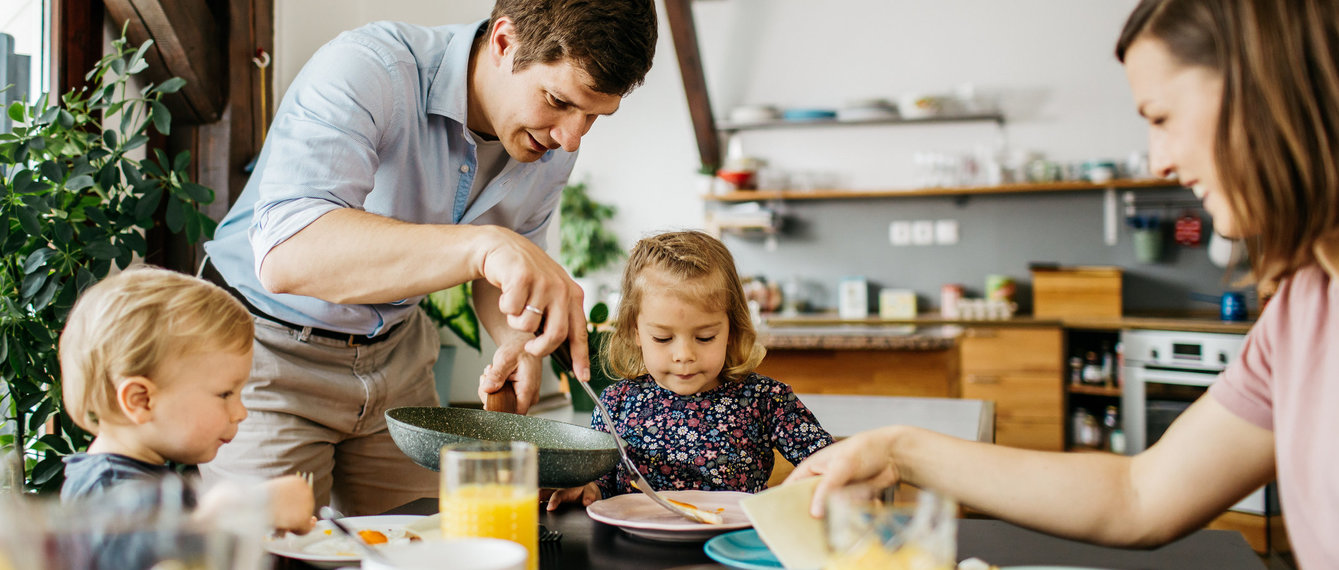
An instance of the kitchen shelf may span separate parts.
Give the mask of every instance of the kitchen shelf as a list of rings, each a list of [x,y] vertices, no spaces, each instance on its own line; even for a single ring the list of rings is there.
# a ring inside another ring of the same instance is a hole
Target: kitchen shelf
[[[1122,393],[1120,387],[1095,386],[1067,384],[1066,389],[1069,393],[1111,397],[1119,397]]]
[[[721,131],[727,133],[750,130],[780,129],[814,127],[839,127],[869,125],[901,125],[964,122],[994,122],[1002,126],[1005,120],[1001,113],[979,113],[975,114],[943,115],[912,118],[895,117],[874,119],[852,120],[828,119],[800,120],[787,120],[781,119],[763,122],[735,123],[727,121],[717,121],[717,128]]]
[[[1089,191],[1115,189],[1127,189],[1174,188],[1180,186],[1174,182],[1158,179],[1144,180],[1115,180],[1101,185],[1084,181],[1073,181],[1046,183],[1025,183],[988,186],[923,188],[899,190],[782,190],[745,190],[702,196],[705,201],[726,202],[739,202],[773,200],[823,200],[924,197],[935,196],[960,196],[1073,191]]]

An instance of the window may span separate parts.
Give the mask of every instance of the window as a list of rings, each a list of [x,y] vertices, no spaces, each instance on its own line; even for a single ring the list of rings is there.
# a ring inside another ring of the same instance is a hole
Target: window
[[[14,101],[33,101],[49,90],[52,65],[49,26],[51,16],[49,0],[6,0],[4,8],[0,8],[0,88],[8,86],[0,95],[0,102],[6,107]],[[9,132],[10,121],[6,113],[0,113],[0,132]]]

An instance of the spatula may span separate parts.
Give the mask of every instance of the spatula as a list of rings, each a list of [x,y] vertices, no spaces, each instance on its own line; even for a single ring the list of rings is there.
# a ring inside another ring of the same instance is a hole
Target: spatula
[[[617,433],[607,408],[587,382],[578,382],[594,403],[614,439],[625,467],[634,479],[634,486],[663,508],[696,522],[707,524],[723,524],[723,517],[719,514],[701,510],[689,505],[672,502],[660,496],[645,479],[630,458],[624,441]],[[573,373],[569,344],[565,341],[550,355],[567,373]]]

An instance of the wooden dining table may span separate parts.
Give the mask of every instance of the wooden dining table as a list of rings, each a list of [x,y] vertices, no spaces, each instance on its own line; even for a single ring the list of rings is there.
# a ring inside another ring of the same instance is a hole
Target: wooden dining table
[[[976,557],[995,566],[1047,565],[1100,569],[1259,570],[1266,567],[1238,532],[1218,530],[1200,530],[1172,543],[1153,549],[1123,549],[1098,546],[1060,538],[1025,529],[1003,521],[980,519],[959,519],[958,524],[958,560]],[[707,557],[702,542],[658,542],[632,536],[617,527],[592,520],[582,508],[568,507],[555,512],[540,511],[540,523],[563,534],[559,540],[540,544],[540,570],[641,570],[686,569],[701,570],[730,568]],[[438,512],[438,501],[433,498],[424,498],[391,510],[385,514],[429,515]],[[307,570],[313,567],[298,560],[275,557],[272,567],[276,570]]]

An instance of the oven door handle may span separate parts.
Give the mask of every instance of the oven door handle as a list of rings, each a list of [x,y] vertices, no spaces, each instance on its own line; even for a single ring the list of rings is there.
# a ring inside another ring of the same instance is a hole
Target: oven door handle
[[[1210,385],[1222,373],[1218,371],[1185,369],[1173,369],[1162,367],[1146,367],[1139,370],[1140,380],[1144,383],[1154,383],[1206,387]]]

